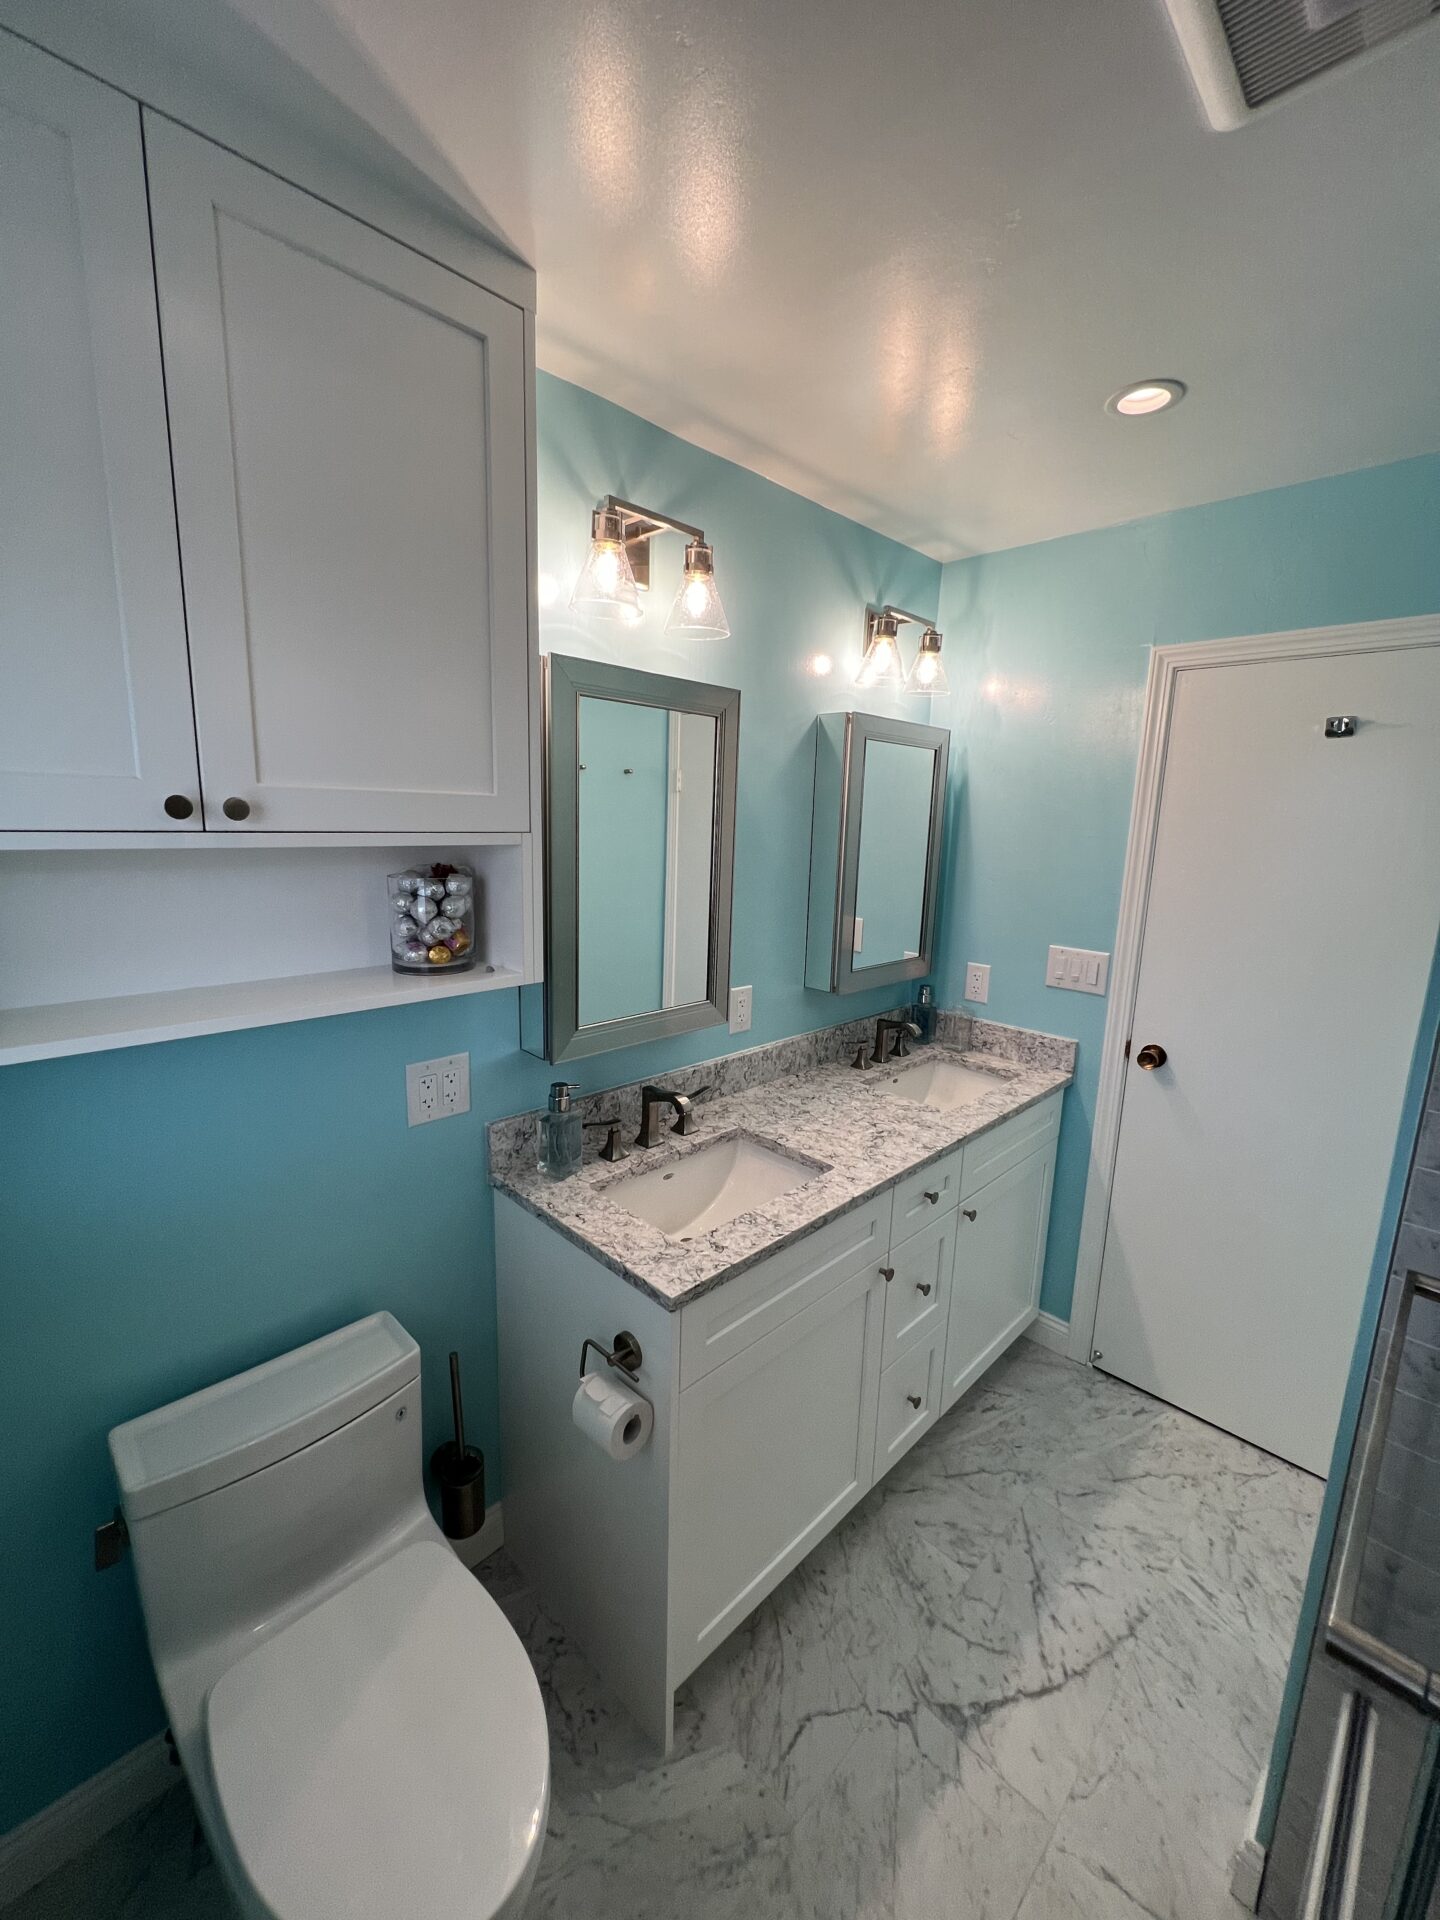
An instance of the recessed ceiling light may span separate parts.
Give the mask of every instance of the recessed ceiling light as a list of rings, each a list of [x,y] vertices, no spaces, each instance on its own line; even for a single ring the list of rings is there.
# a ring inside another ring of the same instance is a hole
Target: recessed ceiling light
[[[1186,390],[1184,383],[1173,379],[1151,379],[1125,387],[1112,395],[1106,403],[1106,409],[1112,413],[1127,417],[1143,416],[1159,412],[1174,406],[1184,397]]]

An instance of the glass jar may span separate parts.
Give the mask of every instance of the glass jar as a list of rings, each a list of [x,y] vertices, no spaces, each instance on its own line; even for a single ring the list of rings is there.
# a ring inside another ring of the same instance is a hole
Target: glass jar
[[[471,868],[440,862],[429,867],[416,868],[387,876],[392,915],[390,933],[392,965],[396,972],[445,974],[467,970],[476,964],[476,876]]]

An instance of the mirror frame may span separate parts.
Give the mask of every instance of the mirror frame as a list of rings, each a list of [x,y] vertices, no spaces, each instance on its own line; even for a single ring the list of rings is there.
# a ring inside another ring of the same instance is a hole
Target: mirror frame
[[[740,692],[733,689],[571,656],[549,654],[541,661],[544,702],[544,828],[546,860],[544,1054],[553,1063],[728,1023]],[[701,1001],[584,1026],[579,1023],[579,702],[587,696],[713,717],[717,726],[706,998]]]
[[[949,730],[896,718],[851,711],[817,717],[815,792],[807,946],[806,985],[841,995],[924,977],[932,971],[938,910],[938,886],[948,778]],[[928,823],[928,840],[919,952],[915,957],[857,969],[852,961],[862,822],[865,751],[871,741],[925,748],[935,755]],[[827,744],[832,749],[830,766],[825,765]],[[843,739],[834,737],[843,720]]]

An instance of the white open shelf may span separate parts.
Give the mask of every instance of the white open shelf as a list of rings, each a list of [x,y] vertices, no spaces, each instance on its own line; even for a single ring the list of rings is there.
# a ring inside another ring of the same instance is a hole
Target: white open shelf
[[[512,839],[440,849],[419,846],[8,850],[0,853],[0,1066],[511,988],[539,977],[531,846]],[[465,973],[405,975],[390,967],[386,873],[439,859],[462,860],[477,873],[477,965]]]

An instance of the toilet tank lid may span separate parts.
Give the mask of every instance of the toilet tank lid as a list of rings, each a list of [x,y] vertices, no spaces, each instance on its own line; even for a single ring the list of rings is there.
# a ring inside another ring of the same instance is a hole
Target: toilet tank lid
[[[128,1519],[142,1519],[223,1487],[283,1459],[372,1409],[419,1375],[419,1346],[388,1312],[379,1312],[269,1361],[112,1429],[108,1440]]]

